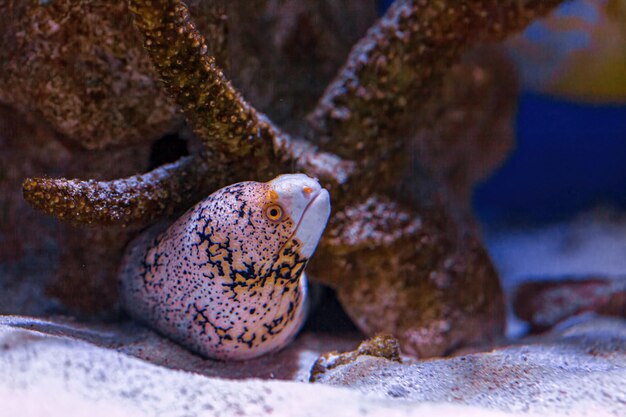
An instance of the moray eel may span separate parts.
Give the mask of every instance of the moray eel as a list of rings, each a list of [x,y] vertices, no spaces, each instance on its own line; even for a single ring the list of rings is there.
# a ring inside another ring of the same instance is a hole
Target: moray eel
[[[120,271],[122,303],[131,316],[190,349],[206,357],[224,360],[243,360],[253,358],[282,348],[294,338],[305,318],[307,286],[304,270],[318,243],[330,215],[330,195],[317,181],[303,174],[282,175],[267,183],[243,182],[227,186],[200,202],[165,230],[157,228],[150,229],[131,242],[124,257]]]

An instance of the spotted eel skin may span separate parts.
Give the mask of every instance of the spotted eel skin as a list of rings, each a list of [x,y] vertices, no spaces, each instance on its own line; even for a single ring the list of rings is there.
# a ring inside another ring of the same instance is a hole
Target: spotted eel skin
[[[302,174],[282,175],[267,183],[247,182],[230,185],[216,192],[195,206],[165,230],[157,228],[149,229],[132,242],[126,252],[120,271],[122,302],[130,315],[168,337],[206,357],[225,360],[245,360],[280,349],[292,340],[304,321],[307,286],[304,270],[319,241],[330,214],[329,194],[317,181]]]

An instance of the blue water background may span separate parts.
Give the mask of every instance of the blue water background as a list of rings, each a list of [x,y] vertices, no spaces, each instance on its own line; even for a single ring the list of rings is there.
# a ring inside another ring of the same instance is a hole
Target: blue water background
[[[521,95],[516,122],[516,148],[504,165],[475,190],[474,206],[479,215],[486,221],[550,221],[566,218],[578,212],[600,205],[608,205],[626,208],[626,106],[598,106],[570,102],[549,97],[529,93]]]

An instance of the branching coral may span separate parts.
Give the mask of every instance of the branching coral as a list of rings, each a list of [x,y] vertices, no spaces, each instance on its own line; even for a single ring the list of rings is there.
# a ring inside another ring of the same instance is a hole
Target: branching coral
[[[359,162],[361,167],[360,178],[364,184],[362,194],[367,197],[377,183],[394,184],[403,171],[397,167],[406,165],[406,154],[402,154],[406,140],[417,125],[430,122],[420,117],[419,109],[425,107],[425,101],[438,96],[437,89],[443,76],[468,47],[480,41],[495,41],[526,26],[533,18],[548,11],[561,1],[509,1],[497,2],[480,0],[476,1],[396,1],[387,13],[353,49],[344,67],[328,88],[309,119],[313,128],[311,138],[323,144],[325,149]]]
[[[498,334],[503,322],[502,300],[496,274],[470,225],[459,222],[436,186],[419,183],[418,190],[429,189],[429,200],[421,200],[403,185],[410,162],[413,133],[419,124],[437,123],[428,119],[428,101],[436,101],[444,76],[467,48],[482,41],[499,40],[554,7],[560,0],[454,1],[397,1],[354,48],[344,66],[311,113],[305,139],[292,139],[242,99],[225,77],[192,21],[185,5],[176,0],[129,1],[157,72],[204,144],[204,152],[151,173],[107,183],[57,179],[29,179],[24,184],[25,199],[46,212],[78,222],[100,224],[145,222],[188,207],[190,203],[220,186],[243,179],[265,180],[281,172],[300,171],[319,177],[332,192],[335,210],[327,239],[323,243],[313,268],[315,278],[336,287],[346,310],[365,332],[390,331],[397,335],[407,352],[422,355],[440,355],[451,347]],[[334,153],[320,152],[312,143]]]
[[[134,218],[127,221],[129,227],[73,227],[72,222],[59,222],[33,209],[23,198],[22,183],[26,177],[43,176],[88,179],[106,181],[146,172],[186,154],[198,155],[201,144],[182,123],[184,119],[162,86],[125,0],[77,2],[72,0],[37,2],[27,0],[0,1],[0,121],[0,219],[0,284],[6,295],[0,305],[1,314],[64,314],[86,319],[95,314],[112,314],[117,310],[115,273],[123,246],[137,229]],[[283,126],[297,129],[353,45],[374,21],[376,14],[375,0],[250,0],[218,1],[188,0],[191,13],[228,78],[253,104]],[[217,189],[210,185],[221,177],[207,174],[207,192],[197,191],[199,200]],[[165,104],[167,122],[162,118]],[[107,235],[102,239],[88,236]]]
[[[163,80],[204,141],[207,160],[194,163],[182,162],[175,166],[157,169],[154,173],[137,176],[108,184],[57,179],[39,179],[27,180],[24,185],[25,198],[35,206],[49,213],[78,222],[108,224],[148,221],[159,215],[171,214],[173,207],[183,208],[210,190],[234,181],[252,178],[266,180],[289,170],[302,170],[336,184],[344,183],[352,164],[342,161],[333,155],[322,153],[304,141],[291,139],[245,102],[224,76],[213,56],[209,55],[206,42],[190,20],[188,9],[180,2],[138,2],[131,2],[131,8],[137,15],[137,26],[145,33],[145,44]],[[206,187],[206,181],[192,180],[208,175],[206,165],[210,167],[209,184],[213,187]],[[172,187],[179,181],[175,177],[186,178],[184,187]]]
[[[26,179],[23,185],[24,194],[34,207],[54,215],[60,219],[70,219],[77,223],[94,224],[135,224],[157,219],[163,216],[171,215],[182,205],[192,205],[192,187],[205,184],[214,185],[215,172],[211,172],[203,162],[192,156],[188,156],[173,163],[161,166],[148,173],[114,181],[101,181],[61,180],[44,178],[40,179]]]
[[[346,65],[324,95],[310,118],[312,127],[311,137],[342,157],[359,162],[358,178],[371,187],[373,177],[381,184],[380,174],[388,173],[394,177],[383,184],[393,184],[403,171],[389,155],[403,148],[409,125],[417,116],[411,110],[418,108],[420,99],[427,99],[445,72],[467,46],[484,39],[499,39],[509,32],[521,29],[535,16],[545,12],[560,1],[531,2],[486,6],[480,1],[446,6],[444,1],[429,6],[424,2],[398,2],[353,50]],[[344,183],[350,167],[330,155],[319,156],[306,142],[292,140],[244,101],[226,79],[209,52],[205,40],[190,20],[188,9],[182,3],[170,1],[152,2],[135,1],[130,3],[137,16],[137,27],[145,33],[146,45],[162,78],[209,151],[210,166],[231,169],[223,174],[230,182],[240,176],[267,179],[279,172],[291,169],[305,169],[321,175],[329,182]],[[323,167],[312,167],[321,160],[332,164],[325,172]],[[37,181],[30,183],[28,197],[37,189]],[[54,184],[60,191],[65,185],[59,181]],[[66,186],[76,195],[74,184]],[[363,193],[367,197],[372,191],[366,188]],[[350,195],[355,197],[354,187],[350,187]],[[161,205],[166,212],[169,205]],[[38,199],[27,197],[31,202]]]

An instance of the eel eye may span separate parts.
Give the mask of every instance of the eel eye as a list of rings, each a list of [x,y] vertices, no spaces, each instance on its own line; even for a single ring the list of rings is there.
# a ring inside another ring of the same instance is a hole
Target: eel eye
[[[280,221],[283,217],[283,210],[281,206],[276,204],[272,204],[268,206],[267,206],[265,210],[265,214],[268,219],[272,221]]]

